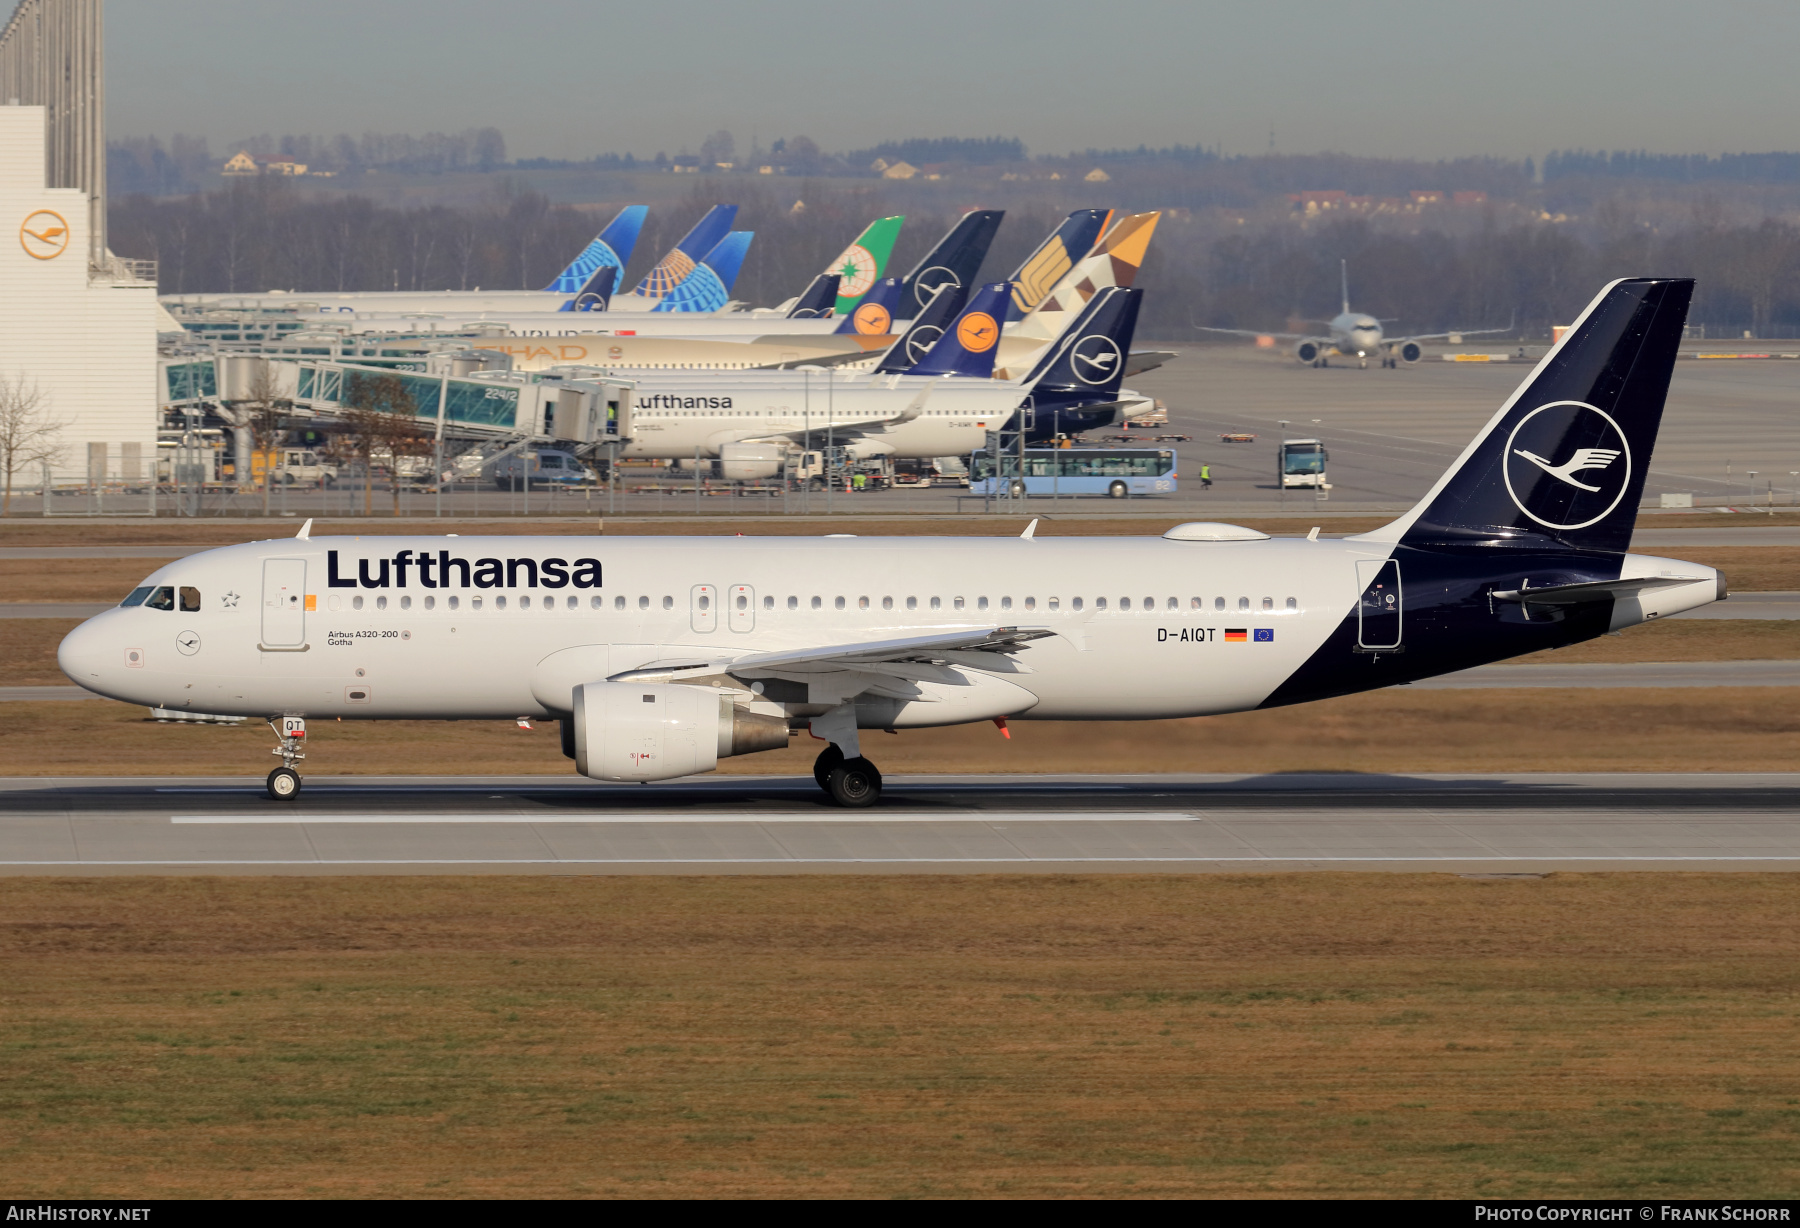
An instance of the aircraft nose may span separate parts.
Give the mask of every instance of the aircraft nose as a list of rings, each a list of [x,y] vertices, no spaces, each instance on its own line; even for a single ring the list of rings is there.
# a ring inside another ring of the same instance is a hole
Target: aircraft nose
[[[125,663],[125,650],[116,643],[107,626],[111,619],[111,611],[90,619],[73,629],[60,643],[57,653],[58,666],[74,682],[99,694],[110,694],[109,685],[115,682]]]

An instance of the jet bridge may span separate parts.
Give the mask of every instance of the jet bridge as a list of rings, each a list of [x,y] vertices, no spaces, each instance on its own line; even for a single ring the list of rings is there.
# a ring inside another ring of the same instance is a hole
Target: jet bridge
[[[494,368],[499,356],[490,351],[447,349],[397,360],[352,362],[301,355],[223,352],[207,356],[174,356],[159,360],[160,399],[165,406],[239,404],[271,395],[291,404],[294,419],[332,420],[353,404],[360,381],[395,380],[418,419],[442,424],[442,434],[451,438],[557,440],[581,446],[620,442],[630,436],[634,383],[597,370],[527,373]]]

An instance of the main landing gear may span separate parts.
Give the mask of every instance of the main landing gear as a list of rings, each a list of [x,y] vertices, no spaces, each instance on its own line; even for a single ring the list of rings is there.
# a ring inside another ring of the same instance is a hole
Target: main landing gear
[[[814,766],[814,779],[836,804],[848,808],[862,808],[874,805],[879,799],[882,787],[882,777],[876,766],[864,757],[846,758],[836,744],[830,744],[819,754]]]
[[[279,744],[271,753],[281,757],[283,765],[270,772],[266,780],[266,788],[271,799],[278,801],[294,800],[301,791],[302,779],[295,765],[306,757],[302,749],[306,733],[304,718],[284,716],[279,723],[272,719],[268,723],[279,739]]]

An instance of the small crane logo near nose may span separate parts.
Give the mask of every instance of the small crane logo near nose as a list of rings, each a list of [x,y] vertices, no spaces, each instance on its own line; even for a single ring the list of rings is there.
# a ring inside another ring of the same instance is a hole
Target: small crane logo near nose
[[[198,635],[190,631],[184,631],[177,637],[176,642],[179,651],[184,655],[191,656],[198,652],[201,646],[201,640]]]

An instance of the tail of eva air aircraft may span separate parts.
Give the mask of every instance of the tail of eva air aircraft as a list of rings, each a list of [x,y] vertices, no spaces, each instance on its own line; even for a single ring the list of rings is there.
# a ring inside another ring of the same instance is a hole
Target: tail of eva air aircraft
[[[1688,279],[1631,278],[1607,286],[1414,508],[1387,527],[1327,545],[1313,565],[1341,571],[1344,617],[1263,703],[1272,706],[1372,689],[1570,644],[1724,598],[1725,579],[1710,567],[1627,553],[1694,284]]]
[[[687,278],[678,285],[652,309],[656,312],[698,313],[720,311],[727,305],[754,233],[734,231],[726,235],[707,255]]]
[[[630,259],[647,213],[647,207],[639,205],[626,206],[544,290],[555,293],[580,294],[600,269],[610,267],[622,271]]]
[[[871,223],[864,232],[830,263],[824,271],[837,274],[840,280],[835,310],[838,315],[848,315],[856,305],[883,277],[896,240],[905,220],[904,216],[897,215],[878,219]]]

